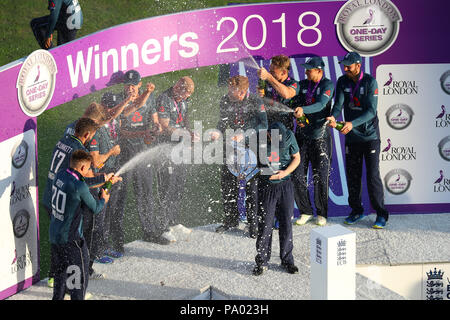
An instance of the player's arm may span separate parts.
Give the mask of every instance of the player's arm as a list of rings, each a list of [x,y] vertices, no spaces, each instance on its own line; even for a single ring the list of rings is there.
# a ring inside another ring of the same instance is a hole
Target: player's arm
[[[136,99],[132,104],[128,106],[124,109],[123,114],[126,116],[128,116],[142,107],[147,101],[151,94],[154,90],[155,89],[155,85],[150,82],[146,84],[146,90],[138,97]]]
[[[113,108],[108,110],[109,116],[109,121],[111,121],[115,119],[124,111],[126,106],[132,101],[132,97],[133,96],[129,95],[120,103],[115,107]]]
[[[293,87],[291,86],[287,86],[280,82],[272,76],[273,75],[264,68],[262,68],[258,70],[258,74],[261,79],[269,82],[273,89],[275,89],[278,93],[281,96],[285,99],[290,99],[296,95],[297,94],[297,90]]]
[[[104,207],[105,203],[107,203],[109,199],[109,195],[105,193],[106,194],[102,193],[101,199],[97,200],[95,199],[89,191],[89,189],[85,182],[79,185],[79,190],[81,201],[95,214],[97,214],[101,212]]]
[[[302,107],[304,113],[309,114],[318,112],[322,111],[330,100],[334,92],[334,86],[333,84],[330,80],[326,85],[321,88],[320,96],[317,98],[316,102],[310,105]]]
[[[279,170],[273,175],[268,179],[270,180],[280,180],[292,173],[298,166],[300,163],[300,153],[298,152],[296,153],[291,155],[291,161],[288,166],[285,170]]]
[[[91,151],[90,154],[91,154],[93,158],[93,162],[92,163],[95,168],[101,168],[108,159],[110,157],[119,155],[121,150],[119,145],[114,145],[108,152],[104,154],[100,154],[100,152],[98,151]]]
[[[52,35],[54,31],[60,12],[62,5],[63,0],[54,0],[53,2],[55,6],[51,8],[49,17],[48,26],[46,33],[46,38],[45,47],[49,49],[50,45],[52,39]]]

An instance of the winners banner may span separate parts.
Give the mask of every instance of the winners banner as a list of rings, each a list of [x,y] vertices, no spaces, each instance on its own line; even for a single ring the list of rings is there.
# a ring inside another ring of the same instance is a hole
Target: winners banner
[[[450,11],[450,1],[392,0],[350,0],[346,1],[310,1],[237,5],[199,10],[148,18],[111,27],[49,50],[38,50],[21,59],[0,68],[0,85],[3,91],[0,106],[3,121],[0,130],[0,146],[4,155],[0,181],[1,228],[0,257],[0,299],[7,297],[39,280],[39,209],[37,170],[37,119],[44,112],[119,83],[126,70],[135,69],[144,78],[174,71],[220,65],[230,65],[233,72],[247,75],[251,81],[250,91],[256,88],[256,67],[250,68],[242,62],[250,60],[268,68],[272,56],[283,54],[290,57],[293,65],[291,76],[297,80],[305,79],[304,71],[300,66],[308,57],[319,56],[326,62],[325,75],[334,82],[345,73],[339,62],[348,51],[357,51],[363,56],[362,69],[378,79],[379,95],[378,111],[382,149],[380,167],[385,189],[386,204],[391,213],[413,213],[450,212],[450,138],[449,134],[450,86],[450,58],[445,47],[446,32],[450,27],[448,19],[435,15]],[[329,216],[343,216],[349,213],[345,166],[344,136],[333,129],[332,170],[330,176]],[[366,184],[363,177],[363,205],[370,208]],[[196,85],[196,93],[201,94],[203,87]]]

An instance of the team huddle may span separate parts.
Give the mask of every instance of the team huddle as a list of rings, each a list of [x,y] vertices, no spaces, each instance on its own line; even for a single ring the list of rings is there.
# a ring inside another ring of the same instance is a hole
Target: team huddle
[[[212,140],[218,139],[228,129],[245,131],[252,128],[258,141],[257,164],[260,174],[233,173],[225,161],[221,168],[221,187],[224,212],[223,222],[215,232],[224,232],[238,226],[240,220],[238,207],[239,185],[244,181],[246,194],[245,201],[249,237],[256,239],[255,276],[261,275],[267,268],[271,257],[272,235],[275,220],[279,226],[281,266],[289,273],[299,273],[293,258],[292,218],[295,202],[301,214],[294,224],[303,225],[315,217],[307,184],[307,174],[310,163],[313,171],[314,199],[318,225],[323,226],[327,223],[329,181],[332,150],[331,128],[335,128],[345,135],[347,184],[351,211],[344,223],[352,224],[365,217],[361,201],[362,163],[366,162],[369,199],[378,216],[373,228],[384,228],[389,215],[384,206],[383,188],[379,172],[380,139],[376,109],[378,90],[376,80],[361,70],[361,58],[357,52],[350,52],[340,62],[344,67],[345,74],[335,84],[324,76],[324,63],[320,57],[309,58],[303,65],[307,79],[298,82],[289,77],[290,59],[283,55],[272,57],[269,71],[263,68],[257,70],[261,85],[257,94],[249,93],[249,79],[239,75],[228,78],[228,91],[219,102],[220,114],[216,130],[210,134]],[[175,130],[184,129],[194,141],[198,138],[191,128],[188,113],[190,96],[194,93],[195,83],[190,77],[184,76],[157,97],[154,96],[155,85],[149,81],[143,89],[140,73],[130,69],[124,74],[122,92],[104,92],[100,103],[92,102],[86,109],[82,117],[69,125],[53,150],[43,202],[50,216],[51,264],[49,282],[53,288],[53,299],[63,299],[67,291],[73,299],[84,299],[89,279],[100,279],[105,276],[93,270],[94,263],[109,263],[124,256],[124,214],[127,201],[131,201],[127,191],[130,183],[143,232],[143,240],[161,245],[169,245],[177,240],[174,231],[189,233],[193,231],[179,223],[179,214],[182,208],[182,196],[188,171],[187,165],[174,163],[170,157],[162,157],[153,165],[144,162],[120,175],[115,173],[138,153],[163,144],[174,144],[171,138]],[[238,133],[231,140],[248,148],[252,137]],[[79,285],[72,286],[68,278],[72,275],[74,265],[80,276]],[[277,103],[287,107],[291,112],[275,110]],[[157,197],[153,196],[154,180],[158,186]],[[335,121],[343,111],[344,123]]]

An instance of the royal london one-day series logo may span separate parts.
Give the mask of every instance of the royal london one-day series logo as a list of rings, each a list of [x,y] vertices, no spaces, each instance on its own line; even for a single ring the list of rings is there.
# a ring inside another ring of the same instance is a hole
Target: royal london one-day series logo
[[[411,184],[412,177],[410,173],[404,169],[398,168],[390,171],[385,175],[384,180],[387,191],[394,195],[399,195],[405,193],[409,188]]]
[[[398,103],[400,104],[395,104],[388,108],[385,114],[386,116],[387,123],[392,129],[399,130],[406,129],[411,123],[413,119],[414,113],[411,107],[402,103]]]
[[[375,56],[384,52],[392,46],[398,36],[400,24],[402,20],[401,14],[397,8],[391,1],[385,0],[351,0],[344,4],[339,11],[335,19],[336,28],[338,37],[344,48],[348,51],[356,51],[364,56]]]
[[[54,92],[57,69],[56,63],[51,53],[46,50],[39,49],[35,51],[28,56],[22,65],[17,80],[16,87],[18,91],[18,98],[20,106],[25,114],[32,117],[36,117],[45,111],[51,100]]]

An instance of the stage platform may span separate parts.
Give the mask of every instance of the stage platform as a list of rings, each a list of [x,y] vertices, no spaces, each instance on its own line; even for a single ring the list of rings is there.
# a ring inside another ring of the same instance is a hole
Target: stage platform
[[[214,231],[218,225],[209,225],[194,228],[189,237],[177,233],[178,241],[166,246],[140,241],[136,241],[126,244],[125,256],[108,265],[94,264],[95,271],[106,274],[106,279],[90,281],[88,290],[92,295],[92,300],[137,299],[158,299],[163,300],[186,299],[249,299],[306,300],[310,299],[310,231],[318,227],[312,221],[304,226],[293,226],[295,263],[299,268],[299,274],[292,275],[285,272],[280,266],[278,231],[274,229],[272,255],[268,271],[257,277],[252,275],[256,251],[255,240],[246,236],[244,223],[240,224],[239,229],[220,234]],[[375,219],[375,215],[371,215],[351,227],[343,224],[344,217],[328,219],[328,225],[341,224],[356,233],[356,300],[375,300],[426,299],[421,295],[425,272],[436,267],[448,270],[450,265],[450,213],[443,214],[413,214],[391,215],[386,229],[378,230],[370,228]],[[10,300],[51,299],[52,289],[48,288],[44,280],[9,298]],[[389,274],[404,284],[402,289],[388,281]],[[444,277],[444,288],[447,287],[447,272]]]

